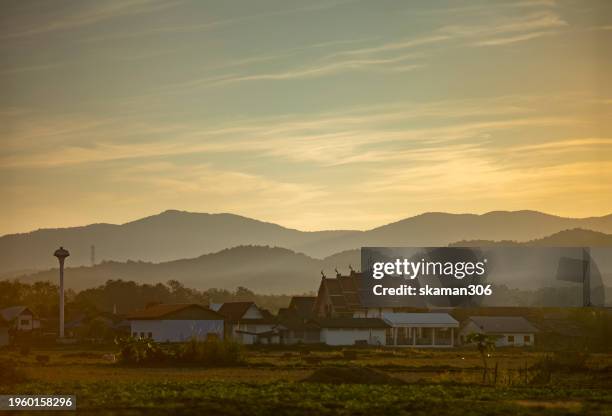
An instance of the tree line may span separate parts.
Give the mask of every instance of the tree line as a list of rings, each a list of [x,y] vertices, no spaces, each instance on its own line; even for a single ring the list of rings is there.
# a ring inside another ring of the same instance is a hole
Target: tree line
[[[100,312],[109,313],[115,311],[119,314],[125,314],[136,309],[140,309],[154,303],[195,303],[207,305],[211,303],[221,303],[235,301],[253,301],[259,306],[274,313],[280,308],[288,306],[292,295],[270,295],[258,294],[244,287],[238,287],[233,291],[222,289],[213,288],[202,291],[186,287],[181,283],[175,280],[170,280],[166,283],[148,284],[118,279],[106,281],[103,285],[78,292],[71,290],[65,291],[66,301],[66,315],[89,314]],[[41,318],[53,318],[57,316],[59,299],[58,295],[59,289],[56,284],[46,281],[26,283],[15,280],[1,280],[0,285],[0,309],[17,305],[24,305],[29,307]]]

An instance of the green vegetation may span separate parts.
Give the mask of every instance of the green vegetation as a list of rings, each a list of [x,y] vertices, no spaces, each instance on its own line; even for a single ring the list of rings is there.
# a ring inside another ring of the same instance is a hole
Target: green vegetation
[[[468,344],[475,344],[476,347],[481,357],[483,364],[483,372],[482,381],[484,384],[487,380],[488,370],[488,361],[487,359],[491,352],[495,351],[495,345],[496,337],[489,335],[481,333],[471,333],[467,335],[466,340]]]
[[[3,350],[1,354],[27,377],[9,385],[0,385],[0,393],[51,393],[76,394],[79,412],[95,414],[110,412],[140,415],[168,413],[180,409],[181,413],[227,415],[251,414],[304,415],[428,414],[443,415],[577,415],[581,414],[600,415],[612,414],[612,389],[609,382],[612,368],[612,354],[542,353],[527,349],[502,348],[490,353],[489,362],[500,369],[496,383],[482,383],[481,355],[475,348],[439,350],[313,347],[300,346],[273,349],[244,347],[240,349],[241,362],[239,366],[214,362],[219,359],[195,360],[188,364],[177,361],[160,364],[153,358],[129,365],[106,358],[120,351],[117,345],[103,345],[86,348],[65,345],[46,349],[33,348],[29,355],[21,355],[18,350]],[[195,342],[171,347],[179,355],[190,352],[213,358],[207,347],[218,343]],[[49,357],[41,362],[37,357],[42,355]],[[138,347],[150,348],[143,341]]]
[[[126,313],[135,309],[143,308],[149,303],[191,303],[208,304],[209,302],[220,303],[232,301],[253,301],[263,308],[275,312],[280,308],[289,305],[291,295],[269,295],[257,294],[245,287],[238,287],[233,291],[212,288],[204,291],[188,288],[176,280],[171,280],[166,283],[144,284],[119,279],[106,281],[103,285],[78,292],[67,290],[66,294],[67,300],[66,311],[68,318],[82,314],[91,315],[101,312],[111,313],[116,306],[118,313]],[[55,283],[47,282],[24,283],[17,280],[0,280],[0,308],[16,305],[27,305],[41,317],[56,317],[58,309],[58,288]]]
[[[130,337],[116,341],[120,349],[119,357],[120,363],[135,365],[193,365],[216,366],[229,366],[238,365],[244,362],[242,345],[230,340],[223,340],[213,339],[202,341],[195,338],[184,344],[161,344],[150,340]]]
[[[609,391],[597,391],[585,389],[529,388],[487,388],[475,385],[417,384],[399,386],[391,385],[337,384],[286,382],[275,382],[260,384],[232,382],[143,382],[113,383],[103,382],[50,385],[41,383],[24,385],[21,393],[60,393],[71,392],[77,396],[77,406],[80,413],[111,412],[130,410],[130,414],[152,414],[167,413],[180,409],[182,414],[248,415],[303,415],[357,415],[375,414],[404,415],[536,415],[609,414],[612,397]]]

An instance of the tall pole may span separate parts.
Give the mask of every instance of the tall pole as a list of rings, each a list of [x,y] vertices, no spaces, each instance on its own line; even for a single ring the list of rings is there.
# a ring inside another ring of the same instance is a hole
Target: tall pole
[[[64,264],[65,258],[71,254],[67,250],[61,247],[55,251],[54,256],[58,258],[59,263],[60,281],[59,296],[60,294],[59,317],[59,335],[60,339],[64,339]]]
[[[64,338],[64,258],[59,258],[60,270],[60,299],[59,312],[60,330],[59,328],[60,334],[60,338]]]

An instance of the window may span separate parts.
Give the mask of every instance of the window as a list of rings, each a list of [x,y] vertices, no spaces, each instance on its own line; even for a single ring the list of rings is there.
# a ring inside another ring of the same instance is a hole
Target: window
[[[514,336],[512,335],[508,335],[507,338],[508,343],[512,343],[513,345],[514,341]]]
[[[531,336],[529,335],[525,335],[524,338],[524,342],[526,343],[530,343],[531,341]]]
[[[31,325],[30,324],[30,320],[28,319],[21,319],[20,321],[20,325],[25,326]]]
[[[139,337],[138,336],[138,332],[135,332],[131,335],[135,338]]]
[[[141,332],[140,335],[141,338],[145,338],[145,332]]]
[[[152,332],[148,332],[148,338],[153,338],[153,336]]]

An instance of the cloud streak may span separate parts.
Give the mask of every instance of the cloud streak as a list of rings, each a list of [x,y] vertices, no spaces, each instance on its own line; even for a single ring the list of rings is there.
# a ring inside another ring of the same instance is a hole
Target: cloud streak
[[[161,11],[176,6],[180,2],[172,1],[148,0],[127,0],[123,1],[95,2],[85,6],[81,6],[60,16],[54,16],[45,23],[40,22],[24,29],[19,29],[0,36],[0,40],[5,40],[22,38],[79,28],[115,18],[154,12]]]

